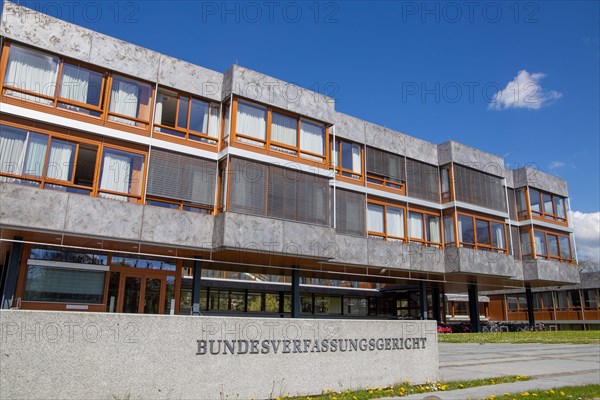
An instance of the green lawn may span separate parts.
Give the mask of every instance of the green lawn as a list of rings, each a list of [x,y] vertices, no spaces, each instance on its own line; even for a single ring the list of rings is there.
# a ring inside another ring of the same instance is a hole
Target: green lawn
[[[500,396],[493,396],[485,400],[507,400],[538,399],[542,400],[549,399],[596,399],[600,398],[600,385],[589,385],[587,386],[573,386],[556,388],[548,390],[542,390],[526,392],[515,394],[504,394]]]
[[[548,331],[546,332],[513,332],[491,333],[463,333],[441,334],[438,337],[440,343],[536,343],[559,344],[563,343],[578,344],[600,344],[600,331]]]
[[[365,400],[386,397],[401,397],[413,394],[428,393],[463,389],[481,386],[485,386],[520,381],[529,380],[530,378],[523,376],[507,376],[503,377],[463,381],[428,383],[420,385],[412,385],[407,382],[389,387],[368,387],[364,389],[355,391],[339,391],[327,389],[322,394],[310,396],[290,397],[284,396],[276,400],[361,400]]]

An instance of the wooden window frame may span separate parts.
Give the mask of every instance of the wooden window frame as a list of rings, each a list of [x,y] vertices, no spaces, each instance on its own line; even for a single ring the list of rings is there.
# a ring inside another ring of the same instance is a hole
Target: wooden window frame
[[[366,225],[367,237],[372,236],[383,238],[384,241],[391,241],[399,243],[408,243],[407,216],[407,207],[399,204],[383,201],[382,200],[368,199],[367,202],[367,208],[369,204],[381,206],[383,207],[383,211],[384,233],[367,230],[369,229]],[[400,237],[389,235],[387,233],[387,207],[391,207],[403,210],[403,225],[404,237]],[[368,223],[368,211],[366,214],[367,221]]]
[[[363,161],[364,167],[363,167],[366,185],[367,187],[399,194],[404,195],[406,194],[406,157],[398,154],[387,152],[403,158],[404,166],[404,179],[400,180],[395,180],[387,176],[370,173],[367,169],[366,163],[367,151],[367,146],[363,146]],[[379,151],[386,152],[385,150],[375,149]]]
[[[528,197],[528,208],[531,218],[538,220],[567,226],[568,224],[566,198],[562,196],[560,196],[535,188],[527,187]],[[540,212],[531,210],[531,200],[532,190],[538,191],[539,196]],[[550,196],[552,204],[552,213],[546,213],[543,200],[544,195]],[[559,198],[563,200],[563,210],[565,217],[559,217],[556,211],[557,211],[556,198]]]
[[[444,249],[443,238],[443,217],[441,213],[427,210],[419,208],[415,208],[407,207],[405,219],[406,223],[407,230],[406,231],[407,239],[409,243],[420,243],[424,246],[432,247],[436,247],[440,249]],[[415,238],[410,236],[410,232],[408,232],[409,219],[410,213],[416,213],[421,214],[421,218],[423,227],[423,239]],[[439,218],[439,229],[440,242],[433,242],[427,240],[428,229],[426,215],[434,216]]]
[[[138,78],[114,72],[67,57],[21,44],[7,41],[2,48],[2,59],[0,67],[0,96],[3,102],[44,112],[48,112],[89,123],[97,124],[148,136],[154,112],[153,108],[155,93],[154,85]],[[8,64],[10,49],[12,44],[39,52],[57,58],[59,63],[53,96],[40,94],[16,87],[5,85],[4,80]],[[150,96],[148,108],[148,120],[126,116],[108,111],[110,103],[110,95],[112,88],[112,78],[115,75],[150,86]],[[94,71],[102,74],[102,80],[101,91],[99,95],[100,101],[99,106],[92,106],[86,103],[82,103],[69,99],[59,97],[63,67],[65,63]],[[15,91],[24,94],[51,101],[53,104],[41,104],[37,102],[12,96],[6,93],[7,90]],[[101,114],[98,116],[90,115],[66,108],[59,107],[59,103],[80,107]],[[109,116],[127,119],[144,125],[142,126],[124,124],[117,121],[109,120]]]
[[[335,153],[331,152],[331,169],[334,170],[339,180],[343,180],[351,183],[364,182],[365,178],[365,150],[364,145],[357,142],[355,142],[342,138],[336,137],[335,142],[331,137],[331,147],[336,146],[337,141],[337,160],[333,159]],[[343,142],[354,146],[356,144],[360,146],[361,173],[357,173],[351,170],[342,167],[343,160],[342,157],[342,146]]]
[[[481,215],[468,213],[463,211],[458,211],[456,214],[456,218],[455,223],[457,227],[456,229],[455,242],[458,247],[470,248],[477,250],[492,251],[501,252],[508,255],[507,227],[505,222],[501,220],[483,216]],[[461,215],[467,217],[472,218],[474,234],[474,243],[459,241],[458,230],[458,217]],[[493,222],[502,224],[504,228],[504,243],[505,247],[501,248],[493,246],[492,225]],[[487,222],[488,232],[490,240],[490,244],[479,243],[477,237],[477,227],[476,223],[478,220]]]
[[[183,208],[186,207],[197,209],[201,209],[209,212],[205,214],[214,215],[215,212],[214,207],[191,203],[184,201],[171,199],[169,198],[165,198],[157,196],[153,196],[147,195],[145,204],[152,206],[162,207],[158,205],[150,204],[149,201],[152,201],[161,203],[177,205],[177,210],[182,211],[190,211]]]
[[[442,204],[454,201],[455,197],[454,189],[453,166],[452,164],[448,164],[440,167],[439,166],[440,186],[440,195]],[[442,170],[448,170],[448,191],[443,193],[442,189],[443,185]],[[443,195],[447,194],[446,199]]]
[[[231,113],[230,145],[259,153],[289,160],[326,169],[328,167],[330,156],[329,145],[330,129],[328,124],[309,118],[303,117],[285,110],[256,102],[250,99],[235,96],[232,98]],[[265,108],[267,117],[266,122],[265,140],[259,139],[237,132],[237,123],[238,103],[241,101],[258,107]],[[297,120],[297,147],[291,146],[286,144],[272,141],[271,137],[272,129],[272,114],[273,112],[293,118]],[[301,125],[303,120],[323,126],[325,128],[324,149],[324,155],[309,152],[300,148],[301,134]],[[290,151],[291,153],[280,151],[272,148],[272,144],[276,147],[284,148]],[[252,142],[256,142],[256,144],[247,143],[239,141],[238,137]],[[316,157],[320,161],[315,160]]]
[[[126,197],[130,203],[132,199],[140,205],[145,191],[145,177],[147,173],[147,152],[140,150],[120,145],[111,140],[104,138],[101,140],[94,140],[91,135],[73,135],[72,131],[60,132],[63,129],[50,130],[36,124],[35,127],[13,122],[7,120],[2,122],[0,125],[12,127],[30,132],[42,134],[48,137],[46,152],[44,159],[44,166],[42,172],[42,176],[37,177],[24,174],[18,175],[0,172],[0,176],[29,181],[38,183],[37,188],[44,189],[46,184],[50,184],[60,186],[89,191],[89,197],[101,197],[99,193],[111,194]],[[93,183],[91,187],[73,184],[76,173],[76,163],[73,167],[71,181],[63,181],[46,177],[50,145],[53,138],[69,142],[76,145],[75,161],[77,158],[80,144],[95,146],[97,149],[94,171]],[[100,189],[101,171],[103,155],[105,149],[117,150],[144,156],[144,164],[140,171],[140,194],[123,193],[110,191],[104,189]]]
[[[219,119],[217,133],[217,137],[210,136],[206,133],[192,130],[189,127],[191,116],[192,103],[193,99],[208,103],[208,119],[207,126],[210,126],[210,116],[211,106],[217,103],[204,98],[189,94],[185,92],[163,86],[159,86],[156,95],[157,99],[161,90],[175,93],[177,97],[177,103],[175,117],[175,126],[171,127],[154,121],[153,125],[154,127],[153,135],[158,135],[162,139],[177,143],[183,140],[186,145],[207,146],[212,151],[216,151],[219,145],[223,126],[221,111],[219,113]],[[179,118],[180,106],[182,97],[188,100],[186,127],[182,128],[177,126]],[[183,138],[161,130],[157,130],[157,128],[177,132],[185,136]],[[204,141],[190,139],[190,137],[197,137],[213,143],[207,143]],[[156,115],[156,103],[154,106],[154,115]]]
[[[546,249],[547,254],[538,254],[535,247],[535,241],[531,242],[531,248],[532,250],[530,255],[535,259],[544,259],[546,260],[563,262],[574,263],[574,258],[572,249],[573,245],[569,234],[564,234],[553,231],[536,228],[530,229],[530,235],[532,240],[533,240],[534,232],[537,231],[543,233]],[[548,235],[557,236],[558,256],[551,256],[550,253],[548,243]],[[561,256],[560,237],[567,237],[569,241],[569,250],[570,258],[564,258]]]

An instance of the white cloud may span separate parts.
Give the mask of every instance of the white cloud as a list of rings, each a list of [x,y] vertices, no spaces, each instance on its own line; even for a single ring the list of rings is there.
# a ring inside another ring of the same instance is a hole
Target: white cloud
[[[586,213],[576,211],[572,211],[572,220],[575,236],[577,251],[580,258],[585,256],[588,257],[596,262],[600,262],[600,212]]]
[[[539,109],[552,103],[562,97],[562,93],[552,90],[544,90],[540,84],[540,80],[546,76],[542,73],[530,73],[525,70],[521,70],[513,80],[507,84],[505,88],[497,92],[488,106],[488,110],[500,110],[512,108]]]
[[[567,164],[563,162],[559,161],[552,161],[549,166],[550,169],[559,169],[557,168],[565,167]]]

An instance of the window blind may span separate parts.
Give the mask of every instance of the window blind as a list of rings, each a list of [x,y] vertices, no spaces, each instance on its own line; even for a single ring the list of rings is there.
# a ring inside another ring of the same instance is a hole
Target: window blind
[[[172,199],[210,206],[214,205],[216,175],[216,165],[214,161],[205,160],[195,157],[161,150],[153,149],[150,156],[149,171],[147,190],[148,195]]]
[[[404,168],[404,157],[371,147],[366,147],[366,156],[367,172],[394,180],[400,181],[404,181],[405,177]]]
[[[493,209],[500,211],[506,211],[506,203],[504,189],[501,178],[479,171],[459,165],[454,164],[454,171],[456,200]]]
[[[364,194],[338,189],[336,192],[336,231],[341,234],[357,236],[365,236],[365,218],[366,200]]]
[[[440,202],[439,183],[439,176],[438,169],[436,166],[410,159],[406,159],[406,172],[407,192],[408,196],[436,202]]]

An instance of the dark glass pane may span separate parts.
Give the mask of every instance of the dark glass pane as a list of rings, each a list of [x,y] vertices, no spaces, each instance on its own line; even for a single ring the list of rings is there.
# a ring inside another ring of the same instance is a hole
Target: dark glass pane
[[[170,314],[172,310],[174,314],[175,302],[175,276],[167,276],[166,280],[165,303],[164,310],[164,314]]]
[[[120,272],[111,272],[110,275],[109,281],[108,296],[108,300],[106,310],[108,312],[116,312],[118,301],[118,294],[120,279]]]
[[[490,222],[477,219],[476,222],[477,240],[478,244],[482,244],[489,245],[491,244],[489,230],[489,223]]]
[[[27,272],[27,277],[24,300],[31,301],[84,303],[99,304],[103,302],[105,272],[63,268],[57,268],[29,265]]]
[[[209,103],[196,99],[192,99],[191,111],[190,118],[190,124],[189,129],[197,132],[208,133],[208,121]]]
[[[467,216],[458,214],[458,219],[459,241],[467,243],[475,243],[474,229],[472,217]]]
[[[187,129],[188,110],[189,100],[189,99],[184,97],[180,97],[179,104],[177,122],[177,126],[180,128]]]
[[[139,313],[139,307],[141,288],[141,278],[137,277],[126,277],[125,280],[124,292],[123,305],[123,313]]]
[[[146,280],[145,294],[144,305],[144,313],[149,314],[158,314],[159,312],[161,285],[161,279],[150,278]]]

